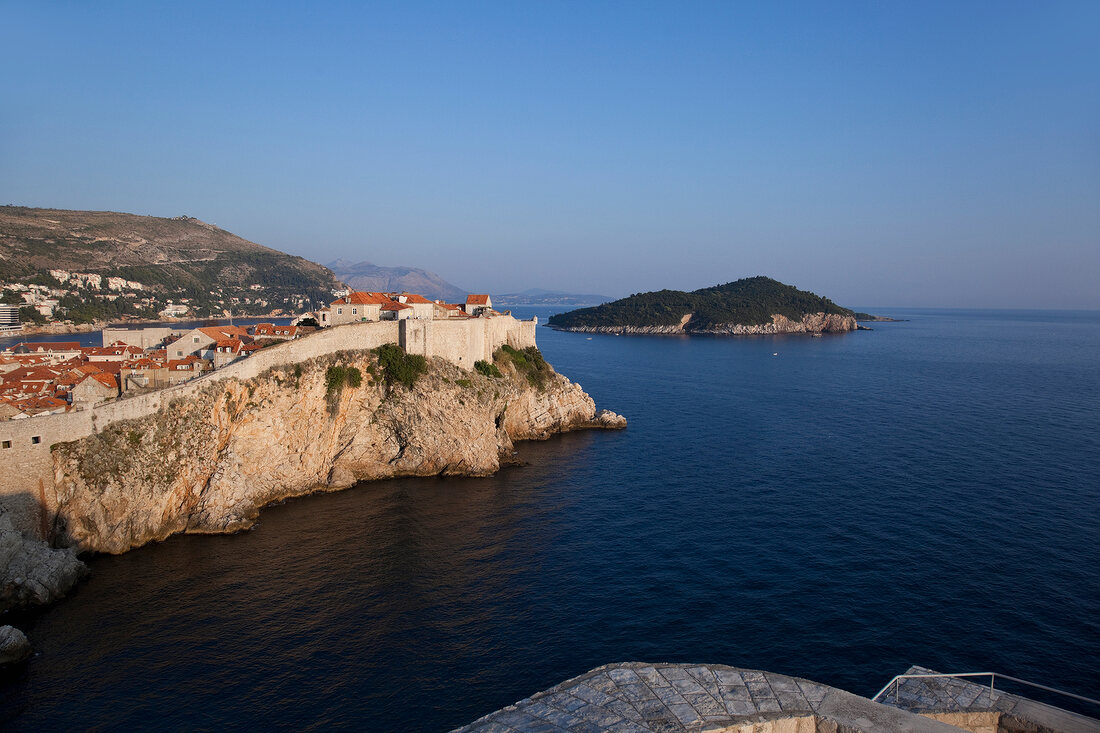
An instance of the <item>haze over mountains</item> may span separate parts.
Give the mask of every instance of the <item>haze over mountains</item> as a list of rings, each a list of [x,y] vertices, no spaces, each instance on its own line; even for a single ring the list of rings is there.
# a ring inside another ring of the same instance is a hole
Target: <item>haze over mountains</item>
[[[516,293],[505,293],[494,296],[494,303],[503,306],[534,305],[557,305],[573,307],[581,306],[596,305],[613,300],[610,296],[595,294],[579,294],[536,288],[532,288]]]
[[[345,259],[337,259],[327,265],[339,279],[349,286],[357,290],[383,292],[414,292],[432,299],[441,299],[451,302],[464,302],[466,295],[473,291],[454,285],[435,273],[424,269],[405,266],[388,267],[376,265],[367,261],[353,263]],[[593,294],[579,294],[536,288],[532,288],[520,292],[506,293],[492,293],[494,303],[501,306],[534,305],[553,305],[574,306],[598,304],[611,300],[608,296]]]
[[[120,277],[143,284],[143,300],[90,291],[80,297],[88,318],[150,317],[170,299],[188,304],[193,315],[215,317],[231,310],[236,313],[266,312],[276,307],[295,312],[331,301],[331,290],[341,282],[356,290],[391,292],[407,291],[450,302],[464,302],[467,294],[485,290],[459,287],[427,269],[407,266],[384,267],[365,261],[336,260],[325,266],[254,243],[194,217],[165,218],[116,212],[68,210],[5,206],[0,208],[0,284],[25,281],[51,284],[50,269]],[[574,307],[610,301],[610,297],[534,288],[518,292],[490,294],[499,306],[554,305]],[[66,301],[61,306],[73,312],[77,303]]]
[[[350,287],[356,290],[378,292],[400,292],[405,291],[419,294],[431,299],[442,299],[449,302],[464,302],[469,291],[446,281],[437,274],[423,269],[403,266],[389,267],[376,265],[368,261],[353,263],[344,259],[338,259],[326,265],[337,277]]]

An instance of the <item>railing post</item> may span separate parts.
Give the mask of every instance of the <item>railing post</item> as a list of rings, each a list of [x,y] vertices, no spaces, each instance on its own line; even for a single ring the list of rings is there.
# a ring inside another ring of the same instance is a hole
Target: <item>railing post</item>
[[[990,690],[990,699],[991,705],[993,701],[994,689],[995,673],[991,673]]]

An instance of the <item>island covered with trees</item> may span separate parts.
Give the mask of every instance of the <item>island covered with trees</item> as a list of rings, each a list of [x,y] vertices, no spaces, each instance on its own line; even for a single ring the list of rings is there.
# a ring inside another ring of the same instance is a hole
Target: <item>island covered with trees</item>
[[[689,292],[670,290],[641,293],[597,306],[575,310],[553,316],[548,320],[551,327],[562,330],[593,332],[639,333],[728,333],[735,334],[840,331],[857,329],[856,320],[875,320],[873,316],[856,312],[838,305],[829,299],[764,276],[756,276]]]

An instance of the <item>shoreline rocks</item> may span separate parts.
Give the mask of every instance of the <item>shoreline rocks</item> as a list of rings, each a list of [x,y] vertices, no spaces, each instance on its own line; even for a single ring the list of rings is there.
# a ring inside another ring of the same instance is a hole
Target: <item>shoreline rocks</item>
[[[28,639],[22,631],[10,625],[0,626],[0,666],[18,663],[30,657],[33,651]]]
[[[780,314],[773,314],[771,323],[750,325],[740,324],[719,324],[710,328],[700,329],[686,329],[685,325],[691,322],[687,317],[679,325],[647,326],[581,326],[569,327],[549,326],[556,330],[573,332],[630,335],[657,335],[661,334],[678,335],[768,335],[792,333],[832,333],[859,330],[855,317],[836,314],[817,313],[811,314],[807,313],[799,320],[792,320]]]
[[[71,587],[87,573],[87,568],[72,549],[55,549],[40,540],[25,537],[14,528],[9,517],[0,510],[0,612],[15,608],[49,604],[63,597]]]

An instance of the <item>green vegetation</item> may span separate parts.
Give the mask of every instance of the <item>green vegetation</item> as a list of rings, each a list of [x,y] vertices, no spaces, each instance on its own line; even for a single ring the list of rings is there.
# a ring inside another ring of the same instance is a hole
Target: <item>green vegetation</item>
[[[417,380],[427,369],[427,361],[422,355],[408,354],[399,346],[395,344],[386,344],[373,350],[377,354],[383,380],[389,386],[399,383],[411,389]]]
[[[359,369],[355,367],[346,367],[342,365],[332,365],[327,368],[325,376],[326,394],[326,399],[328,411],[331,416],[335,416],[338,412],[340,396],[345,386],[358,389],[362,382],[362,375]]]
[[[688,332],[710,329],[725,324],[754,325],[771,323],[773,314],[780,314],[797,321],[806,313],[853,315],[852,311],[837,305],[828,299],[763,276],[757,276],[690,292],[666,290],[632,295],[616,301],[552,316],[549,320],[550,325],[562,328],[584,327],[671,326],[679,324],[686,315],[693,314],[684,328]]]
[[[498,378],[502,377],[502,374],[496,365],[482,360],[475,361],[474,367],[477,372],[487,377],[493,377]]]
[[[46,318],[34,308],[29,306],[19,308],[20,322],[27,323],[43,324],[47,322]]]
[[[362,375],[359,369],[355,367],[347,367],[340,365],[332,365],[326,371],[325,381],[326,387],[326,397],[340,392],[345,385],[352,388],[358,388],[362,383]]]
[[[512,364],[518,373],[524,375],[530,384],[541,391],[545,388],[546,382],[553,371],[549,364],[545,361],[537,347],[531,346],[522,350],[518,350],[508,345],[504,345],[494,353],[494,361],[504,364]]]
[[[468,388],[472,387],[472,382],[468,379],[459,378],[455,380],[455,384],[459,386],[464,388]]]

